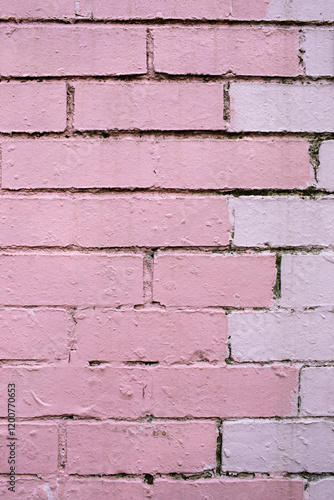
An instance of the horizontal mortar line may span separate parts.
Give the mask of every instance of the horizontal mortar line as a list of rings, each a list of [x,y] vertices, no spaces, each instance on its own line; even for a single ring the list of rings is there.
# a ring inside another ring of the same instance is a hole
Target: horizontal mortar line
[[[215,425],[219,416],[201,417],[156,417],[152,415],[147,415],[135,418],[127,417],[118,418],[112,417],[82,416],[70,413],[72,414],[52,415],[46,415],[30,417],[20,416],[15,415],[16,422],[24,423],[35,422],[35,423],[49,421],[59,422],[60,423],[64,421],[82,422],[93,423],[110,423],[121,424],[125,423],[144,424],[160,423],[187,422],[191,423],[200,422],[211,422]],[[5,416],[0,418],[0,423],[6,423],[9,417]]]
[[[329,140],[334,139],[334,131],[325,131],[321,132],[307,131],[233,131],[225,129],[189,129],[185,130],[179,129],[174,130],[158,129],[141,129],[137,128],[127,129],[120,129],[116,128],[110,129],[95,129],[75,130],[70,134],[66,131],[61,131],[57,132],[51,131],[40,132],[36,131],[32,132],[20,131],[0,132],[0,139],[49,139],[76,139],[80,138],[84,139],[99,138],[103,139],[131,137],[142,138],[168,139],[172,138],[179,139],[228,139],[233,140],[247,138],[275,138],[279,137],[284,138],[314,140],[314,139],[325,140]]]
[[[0,18],[0,24],[14,23],[19,25],[30,24],[48,24],[59,25],[87,24],[92,26],[97,25],[140,25],[156,27],[161,25],[180,26],[225,26],[234,25],[247,26],[282,27],[306,27],[310,26],[321,27],[330,27],[334,25],[334,20],[288,20],[262,19],[246,20],[229,18],[221,19],[195,19],[173,18],[163,18],[159,17],[153,18],[142,18],[116,19],[84,17],[73,13],[73,16],[69,16],[64,18],[54,18],[22,17],[8,16]]]

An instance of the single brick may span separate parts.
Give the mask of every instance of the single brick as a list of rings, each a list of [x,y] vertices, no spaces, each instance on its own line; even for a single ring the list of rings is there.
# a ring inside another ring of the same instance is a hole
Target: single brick
[[[216,467],[216,446],[217,432],[215,422],[200,421],[192,422],[156,422],[150,423],[120,423],[95,423],[77,422],[69,423],[67,431],[67,472],[71,474],[117,474],[126,473],[131,474],[154,473],[193,473]]]
[[[303,30],[303,49],[305,52],[303,55],[303,60],[305,64],[307,75],[316,76],[334,76],[334,30],[330,29],[311,29],[307,30]]]
[[[275,255],[228,255],[208,254],[204,255],[180,254],[157,254],[154,265],[154,279],[153,292],[154,300],[166,305],[205,306],[224,306],[247,307],[268,306],[272,301],[272,291],[275,279]]]
[[[334,20],[334,6],[331,0],[318,0],[315,2],[311,0],[251,0],[246,3],[242,0],[232,0],[232,17],[236,19],[255,20],[259,19],[268,20],[284,20],[307,21],[330,21]]]
[[[9,140],[2,143],[3,164],[2,169],[3,187],[7,189],[32,188],[60,188],[119,187],[134,188],[157,187],[187,189],[260,188],[305,188],[314,182],[309,159],[307,141],[296,139],[276,139],[257,138],[232,140],[192,139],[180,139],[153,140],[125,138],[121,140],[107,139],[84,140],[80,139]]]
[[[318,255],[283,255],[281,267],[281,293],[282,297],[280,301],[282,305],[293,307],[312,306],[333,306],[334,302],[334,254],[331,252],[324,252]]]
[[[334,366],[327,366],[325,367],[307,367],[302,369],[301,374],[300,390],[301,404],[300,409],[301,415],[310,416],[334,416]]]
[[[85,361],[97,360],[119,362],[158,361],[169,365],[175,363],[190,363],[203,360],[214,361],[223,361],[227,355],[225,342],[226,338],[227,320],[224,312],[200,311],[146,310],[115,311],[105,308],[79,310],[76,314],[76,320],[75,335],[76,341],[73,355]]]
[[[325,189],[330,191],[334,191],[334,141],[325,141],[320,145],[319,156],[320,163],[317,175],[318,175],[318,184],[320,188]]]
[[[142,257],[138,255],[120,254],[115,255],[90,253],[90,255],[79,253],[63,254],[59,253],[53,254],[36,253],[34,254],[0,255],[0,303],[6,305],[119,305],[123,303],[142,303]]]
[[[9,379],[19,387],[21,396],[17,402],[17,414],[24,418],[49,416],[74,415],[81,417],[110,418],[140,418],[149,415],[165,418],[176,418],[193,417],[197,418],[224,417],[261,417],[297,415],[297,405],[298,369],[278,364],[272,367],[244,366],[231,367],[221,366],[180,366],[164,368],[160,367],[115,367],[103,365],[86,368],[72,362],[55,366],[43,366],[33,369],[18,367],[14,368],[8,367],[1,369],[1,382],[4,386]],[[7,402],[4,397],[0,407],[0,416],[7,416]]]
[[[64,487],[64,493],[66,500],[90,500],[99,497],[107,499],[128,500],[147,500],[147,499],[152,487],[148,486],[147,484],[143,484],[142,480],[124,479],[111,480],[100,477],[93,477],[91,478],[69,478]]]
[[[314,199],[302,199],[298,197],[285,196],[273,197],[256,197],[242,197],[230,200],[229,205],[234,217],[234,230],[233,245],[247,247],[280,247],[307,246],[311,245],[318,246],[328,246],[334,244],[334,199],[330,198]]]
[[[316,132],[334,131],[333,115],[334,109],[334,86],[328,83],[307,85],[299,84],[259,83],[231,83],[230,93],[232,106],[231,119],[232,130],[239,131],[286,131],[297,132],[301,131]]]
[[[52,474],[57,472],[58,462],[58,432],[57,425],[52,423],[32,422],[28,423],[22,422],[16,422],[15,433],[16,440],[14,445],[10,437],[8,427],[8,423],[0,423],[0,474],[8,474],[10,470],[10,465],[7,460],[10,455],[10,450],[15,451],[15,474]],[[8,398],[4,391],[5,389],[7,394],[7,384],[12,383],[8,379],[3,386],[3,399]],[[17,396],[16,402],[18,401],[20,388],[16,386]]]
[[[5,24],[0,29],[0,42],[5,56],[1,62],[1,76],[53,76],[76,75],[110,75],[140,73],[146,73],[146,28],[102,26],[87,27],[87,25],[19,25]]]
[[[1,2],[0,7],[0,18],[9,19],[7,18],[26,19],[47,19],[54,18],[58,19],[74,17],[74,7],[73,2],[66,0],[12,0],[9,2]]]
[[[333,471],[334,448],[332,422],[324,420],[283,420],[279,421],[253,420],[223,422],[223,470],[239,472],[262,472],[266,473],[285,472],[295,473],[300,472],[321,473]]]
[[[176,130],[181,129],[221,129],[225,128],[223,116],[223,89],[221,84],[215,83],[156,82],[118,83],[103,82],[105,83],[79,82],[74,84],[75,90],[75,104],[74,125],[77,130],[94,129],[141,129],[145,130],[156,129]]]
[[[209,499],[240,500],[244,499],[279,500],[303,500],[303,482],[300,480],[266,479],[209,479],[193,481],[184,481],[166,480],[157,478],[154,482],[153,489],[154,493],[152,498],[158,500],[204,500]]]
[[[153,30],[154,46],[154,66],[156,71],[171,74],[207,74],[218,75],[229,72],[241,75],[262,75],[273,76],[277,75],[286,76],[302,74],[302,69],[299,65],[298,33],[297,29],[265,28],[247,28],[230,25],[221,27],[198,27],[194,28],[184,27],[161,27]]]
[[[310,360],[323,361],[331,361],[334,357],[334,348],[332,342],[334,327],[334,314],[329,312],[308,311],[298,312],[275,311],[271,312],[251,312],[233,313],[228,316],[228,333],[231,338],[232,357],[238,361],[249,361],[253,362],[266,361],[295,360],[306,361]]]
[[[73,326],[73,321],[67,311],[59,309],[54,309],[26,308],[22,309],[14,308],[2,308],[0,311],[0,328],[2,340],[0,350],[0,359],[20,359],[51,360],[68,357],[68,346],[70,333]]]
[[[138,0],[135,2],[121,2],[118,0],[80,0],[77,4],[77,15],[80,17],[87,17],[97,19],[176,19],[227,19],[230,11],[230,0],[213,0],[202,2],[195,0],[185,0],[181,3],[176,0],[156,0],[152,2],[149,0]]]
[[[313,481],[309,483],[306,493],[305,500],[327,500],[334,497],[334,478],[328,477],[329,478],[321,479],[318,481]]]
[[[2,104],[0,112],[0,132],[28,132],[63,131],[66,126],[66,90],[64,82],[4,82],[0,83],[0,100]]]

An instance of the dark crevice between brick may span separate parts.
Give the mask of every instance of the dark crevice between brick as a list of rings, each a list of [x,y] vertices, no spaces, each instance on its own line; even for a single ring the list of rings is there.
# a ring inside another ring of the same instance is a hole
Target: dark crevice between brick
[[[276,280],[273,289],[273,295],[275,299],[277,299],[281,298],[281,264],[282,256],[279,254],[277,254],[276,257]]]
[[[218,432],[216,446],[216,475],[219,476],[221,475],[222,463],[222,421],[220,418],[217,422],[217,430]]]
[[[319,137],[315,137],[315,138],[309,140],[309,150],[310,162],[312,166],[314,171],[314,176],[317,183],[318,181],[318,169],[320,164],[319,153],[320,148],[322,141],[323,140]]]
[[[224,84],[223,89],[223,117],[226,122],[230,122],[230,94],[229,96],[230,83],[226,83],[228,84]]]
[[[68,83],[66,85],[67,98],[66,105],[66,128],[65,133],[71,135],[74,130],[74,96],[75,90],[73,86]]]
[[[154,78],[155,76],[154,63],[154,41],[152,32],[148,29],[147,28],[146,41],[146,50],[147,70],[147,74],[149,78]]]

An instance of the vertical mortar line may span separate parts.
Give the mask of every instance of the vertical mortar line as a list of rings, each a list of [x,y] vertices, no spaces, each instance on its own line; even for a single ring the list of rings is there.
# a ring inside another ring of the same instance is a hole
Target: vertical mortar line
[[[222,470],[221,472],[222,466],[222,438],[223,440],[222,431],[222,426],[223,422],[222,419],[218,419],[216,422],[217,429],[218,433],[216,445],[216,474],[217,476],[221,476]]]
[[[67,100],[66,101],[66,128],[65,132],[66,132],[70,135],[72,135],[74,130],[74,106],[75,108],[74,95],[75,90],[74,88],[70,83],[66,83]]]
[[[66,421],[62,420],[61,419],[58,425],[58,461],[59,473],[63,473],[66,465],[67,457],[67,428]]]
[[[143,260],[143,301],[145,305],[151,304],[153,300],[153,277],[154,255],[154,250],[149,250],[144,253]]]
[[[146,54],[147,70],[147,74],[149,79],[154,79],[155,75],[154,64],[154,42],[153,35],[150,29],[148,28],[147,27],[146,44]]]
[[[2,151],[2,141],[0,144],[0,194],[2,191],[3,180],[2,176],[3,172]]]
[[[320,137],[316,137],[313,139],[311,139],[307,142],[309,142],[309,154],[311,166],[313,167],[315,181],[318,182],[318,169],[320,165],[320,159],[319,157],[320,147],[323,141]]]
[[[229,92],[230,86],[230,82],[223,84],[223,117],[224,121],[229,123],[230,121],[230,96]]]
[[[305,35],[303,30],[301,29],[299,29],[298,40],[298,49],[299,65],[302,69],[303,71],[303,75],[306,75],[306,67],[304,59],[305,50],[304,49]]]
[[[300,416],[301,397],[301,373],[304,366],[301,366],[299,370],[298,377],[298,386],[297,403],[297,416]]]
[[[277,299],[281,298],[281,267],[282,255],[278,252],[276,255],[276,280],[273,289],[273,296],[276,300]]]
[[[75,349],[74,347],[76,343],[76,336],[75,331],[77,323],[77,321],[75,315],[77,308],[72,308],[68,311],[69,317],[69,325],[68,346],[68,361],[70,364],[71,358],[71,351],[74,351]]]

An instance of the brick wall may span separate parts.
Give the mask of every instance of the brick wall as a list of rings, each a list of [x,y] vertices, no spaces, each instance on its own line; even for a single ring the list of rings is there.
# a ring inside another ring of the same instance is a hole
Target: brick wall
[[[0,315],[1,332],[0,405],[0,494],[5,500],[112,500],[329,500],[334,497],[334,251],[334,3],[330,0],[76,0],[1,0],[0,5],[0,144],[1,148]],[[9,490],[7,384],[15,384],[16,493]]]

